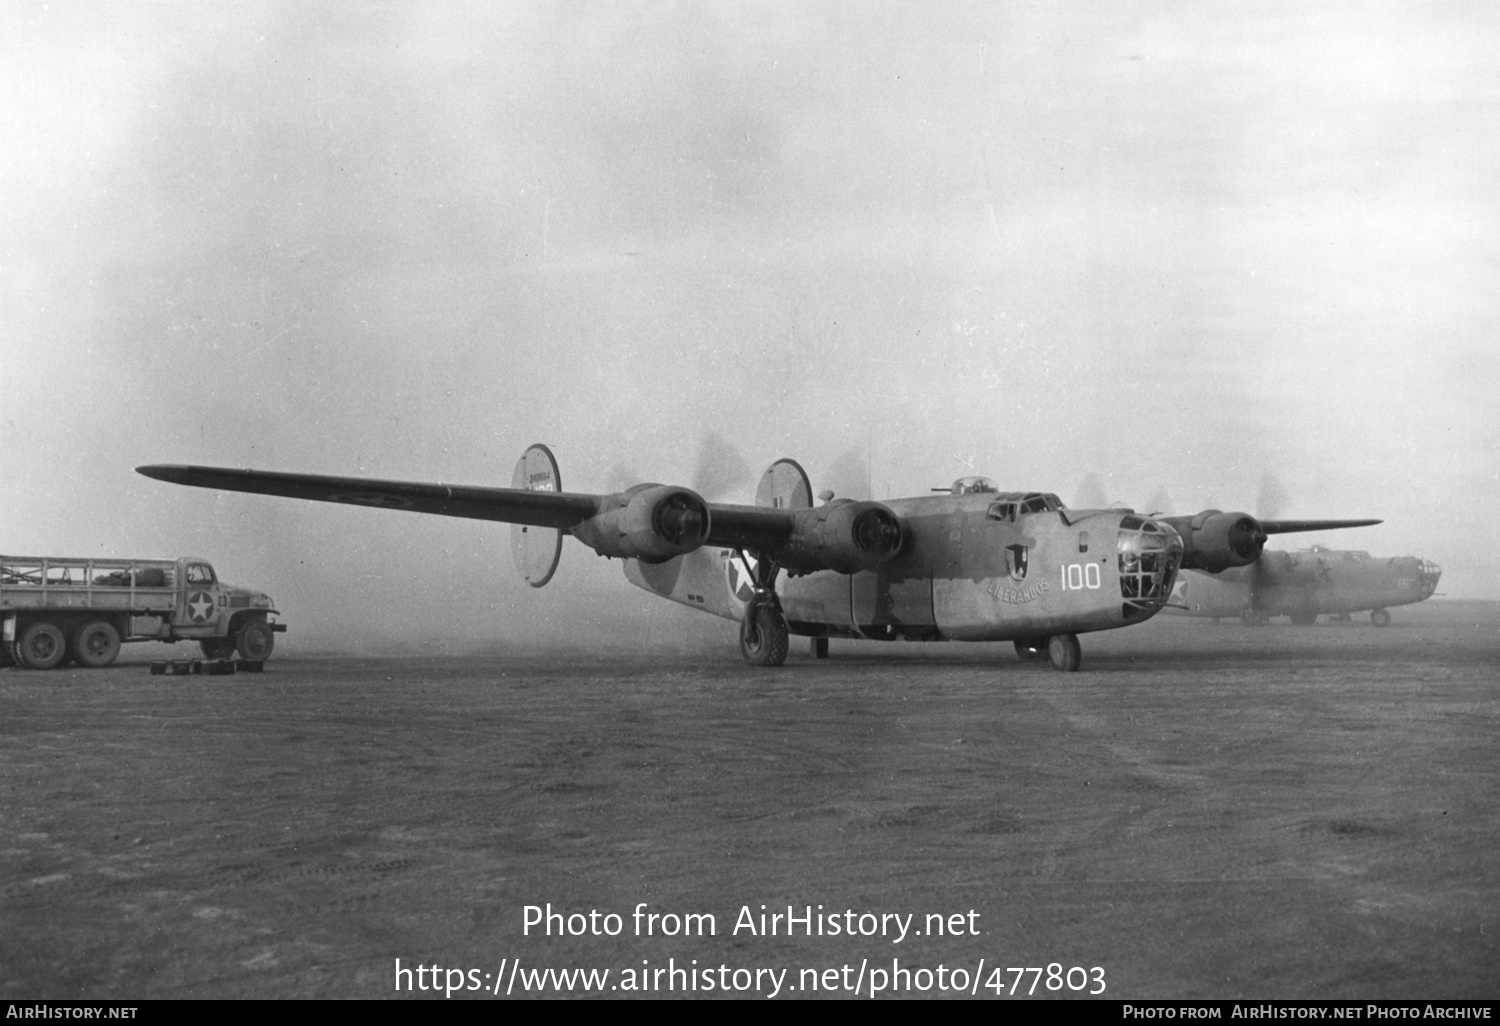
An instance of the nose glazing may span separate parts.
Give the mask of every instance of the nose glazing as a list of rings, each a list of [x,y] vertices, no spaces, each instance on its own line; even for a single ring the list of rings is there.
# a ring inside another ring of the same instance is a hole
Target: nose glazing
[[[1122,613],[1128,619],[1144,617],[1162,608],[1170,597],[1176,574],[1183,556],[1183,543],[1179,535],[1168,525],[1145,517],[1127,515],[1122,517],[1117,535],[1118,566],[1122,600]]]

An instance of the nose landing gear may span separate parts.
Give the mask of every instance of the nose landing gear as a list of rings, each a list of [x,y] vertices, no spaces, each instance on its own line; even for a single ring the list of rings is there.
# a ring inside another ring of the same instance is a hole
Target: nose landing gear
[[[1013,643],[1018,656],[1024,662],[1034,662],[1046,658],[1056,670],[1064,672],[1076,672],[1081,664],[1081,646],[1075,634],[1060,634],[1045,638],[1034,638],[1017,640]]]

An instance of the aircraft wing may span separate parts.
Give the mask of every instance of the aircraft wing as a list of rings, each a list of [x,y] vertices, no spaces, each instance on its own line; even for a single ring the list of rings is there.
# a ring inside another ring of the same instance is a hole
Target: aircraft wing
[[[1371,526],[1383,523],[1378,519],[1355,519],[1351,520],[1258,520],[1262,530],[1267,534],[1291,533]]]
[[[545,527],[567,531],[598,515],[606,506],[607,495],[408,482],[185,465],[149,465],[136,468],[140,474],[166,482],[199,487]],[[766,507],[708,503],[710,527],[705,545],[758,548],[784,541],[794,532],[794,519],[784,510]]]
[[[783,542],[793,534],[795,524],[793,519],[785,510],[767,507],[709,503],[710,527],[706,544],[714,546],[758,549],[770,543]]]
[[[184,465],[149,465],[136,468],[143,475],[166,482],[208,488],[262,494],[554,528],[566,531],[599,513],[602,496],[575,493],[393,481]]]

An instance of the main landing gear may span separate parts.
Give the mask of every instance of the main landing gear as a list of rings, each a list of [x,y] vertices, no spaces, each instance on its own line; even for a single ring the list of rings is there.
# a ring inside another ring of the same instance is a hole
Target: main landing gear
[[[1076,672],[1081,666],[1081,646],[1075,634],[1058,634],[1047,638],[1025,639],[1015,641],[1014,646],[1018,656],[1023,661],[1039,661],[1045,657],[1055,669],[1064,672]]]
[[[1388,611],[1383,608],[1376,608],[1370,612],[1370,620],[1373,625],[1380,628],[1388,627],[1391,622],[1391,617]]]
[[[754,593],[746,605],[740,629],[740,650],[743,658],[748,665],[772,667],[782,665],[786,659],[789,647],[789,629],[775,592],[775,579],[781,568],[769,560],[761,558],[752,566],[741,550],[738,555],[753,581]]]

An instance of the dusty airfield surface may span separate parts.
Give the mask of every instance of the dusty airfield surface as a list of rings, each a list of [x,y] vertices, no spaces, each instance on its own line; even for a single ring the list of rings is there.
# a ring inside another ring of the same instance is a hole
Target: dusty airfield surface
[[[139,654],[106,671],[0,671],[0,996],[10,998],[375,997],[395,995],[396,964],[471,971],[451,981],[521,994],[532,969],[611,969],[605,992],[649,968],[710,969],[716,986],[783,969],[781,996],[807,996],[814,970],[841,969],[867,993],[876,970],[957,968],[982,997],[1014,967],[1075,967],[1104,969],[1105,997],[1496,998],[1500,981],[1500,607],[1441,601],[1394,610],[1390,629],[1352,623],[1254,628],[1170,619],[1084,639],[1084,672],[1068,675],[1016,661],[1008,646],[838,645],[819,663],[799,640],[785,668],[749,670],[721,640],[695,654],[490,654],[459,658],[273,658],[264,675],[153,677]],[[742,906],[914,915],[907,938],[734,933]],[[524,906],[551,903],[553,911],[619,913],[620,936],[523,936]],[[712,913],[714,936],[636,937],[631,912],[643,901],[649,913]],[[923,927],[940,912],[980,935],[935,936]]]

